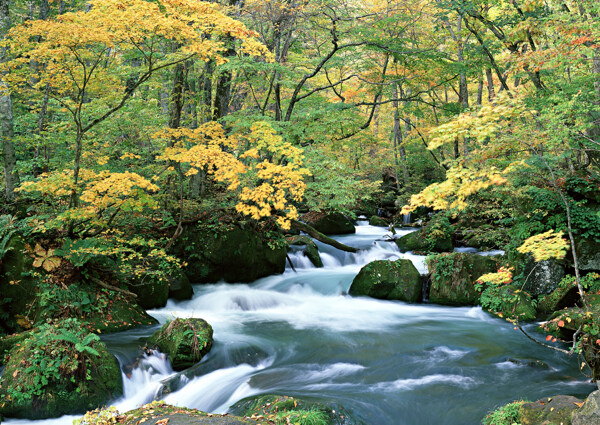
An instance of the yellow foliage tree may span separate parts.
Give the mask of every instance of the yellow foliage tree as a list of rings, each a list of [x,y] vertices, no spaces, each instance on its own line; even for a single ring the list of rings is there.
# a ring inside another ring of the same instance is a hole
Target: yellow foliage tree
[[[13,90],[26,91],[28,96],[39,96],[45,91],[71,115],[75,136],[73,178],[73,188],[77,187],[80,176],[80,165],[84,135],[95,126],[109,118],[124,106],[140,86],[147,82],[156,72],[194,58],[222,63],[227,60],[220,55],[226,48],[222,40],[226,38],[238,40],[240,54],[253,55],[268,55],[267,50],[242,23],[227,16],[216,3],[187,0],[162,0],[153,2],[141,0],[93,0],[90,10],[64,14],[53,19],[29,21],[12,29],[5,39],[12,57],[0,66]],[[72,190],[70,205],[76,208],[79,201],[77,192]],[[35,67],[30,66],[33,60]]]
[[[258,122],[253,124],[248,134],[238,134],[226,135],[221,126],[215,122],[209,122],[194,130],[188,129],[165,129],[154,136],[158,138],[178,141],[166,149],[159,159],[186,165],[188,175],[197,173],[199,169],[204,169],[218,182],[227,183],[229,191],[238,191],[239,201],[236,206],[236,210],[257,220],[266,217],[277,216],[277,222],[285,229],[289,229],[290,221],[299,217],[293,202],[301,201],[306,187],[303,178],[310,173],[303,166],[303,157],[302,150],[285,141],[265,122]]]

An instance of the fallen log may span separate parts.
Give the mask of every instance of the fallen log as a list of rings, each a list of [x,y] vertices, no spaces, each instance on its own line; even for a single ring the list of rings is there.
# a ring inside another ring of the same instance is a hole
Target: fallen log
[[[346,245],[336,240],[325,235],[306,223],[301,222],[297,220],[291,220],[291,227],[297,230],[302,231],[306,233],[310,236],[319,241],[325,244],[329,245],[346,252],[357,253],[359,249],[352,247]]]

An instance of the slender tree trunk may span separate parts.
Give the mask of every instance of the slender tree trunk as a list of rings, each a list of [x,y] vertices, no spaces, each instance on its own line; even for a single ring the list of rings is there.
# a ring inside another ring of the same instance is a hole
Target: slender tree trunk
[[[228,114],[230,105],[231,95],[232,73],[226,70],[227,71],[221,71],[217,80],[215,92],[214,119],[218,119],[222,118]],[[228,47],[224,55],[226,57],[231,57],[235,56],[235,51],[232,46],[234,41],[231,36],[226,36],[224,42]]]
[[[486,70],[486,74],[488,90],[488,99],[491,103],[495,97],[494,85],[493,76],[491,68],[487,68]]]
[[[392,87],[393,91],[394,124],[394,144],[393,142],[395,167],[397,171],[401,165],[403,176],[403,185],[405,189],[407,188],[409,179],[408,170],[406,162],[406,152],[403,145],[403,138],[402,129],[400,123],[400,119],[398,95],[398,90],[397,83],[394,82]],[[402,160],[401,164],[399,163],[398,156],[398,150]],[[399,183],[396,177],[397,187],[399,190]]]
[[[481,107],[482,103],[484,86],[483,76],[481,75],[479,79],[477,94],[477,106]]]
[[[75,155],[74,159],[73,180],[73,188],[71,193],[70,202],[69,204],[70,208],[76,208],[79,206],[78,189],[78,182],[80,170],[81,163],[82,147],[82,143],[84,134],[82,130],[82,126],[80,122],[76,122],[76,134]],[[73,229],[73,222],[69,226],[69,233],[72,233]]]
[[[19,182],[19,179],[16,167],[16,154],[14,142],[14,125],[12,99],[10,95],[8,84],[4,80],[3,76],[0,76],[0,126],[2,142],[3,161],[5,184],[5,199],[9,202],[13,200],[15,196],[14,191]],[[11,24],[9,8],[10,0],[0,0],[0,35],[4,36],[10,28]],[[2,47],[0,60],[4,60],[7,54],[5,47]]]

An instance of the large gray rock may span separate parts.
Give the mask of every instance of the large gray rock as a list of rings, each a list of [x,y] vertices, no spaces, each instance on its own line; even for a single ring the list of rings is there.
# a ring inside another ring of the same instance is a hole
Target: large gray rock
[[[547,260],[535,263],[531,257],[529,257],[524,270],[524,276],[528,277],[527,281],[523,289],[533,296],[537,296],[549,294],[558,289],[560,281],[565,277],[565,267],[561,264],[552,260]]]
[[[396,261],[382,260],[374,261],[363,267],[353,281],[349,290],[349,294],[354,295],[364,295],[380,299],[398,300],[410,302],[415,302],[420,301],[422,294],[421,276],[410,260],[401,259]]]
[[[591,393],[587,398],[583,406],[577,411],[573,413],[572,420],[572,425],[600,425],[600,391],[598,390]]]

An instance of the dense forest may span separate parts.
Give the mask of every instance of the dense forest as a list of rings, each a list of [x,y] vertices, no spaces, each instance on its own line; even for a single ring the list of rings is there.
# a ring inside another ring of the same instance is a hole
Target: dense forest
[[[455,310],[480,305],[496,326],[575,366],[584,382],[600,380],[600,3],[594,0],[216,0],[208,2],[192,0],[0,0],[0,120],[2,163],[0,221],[0,417],[38,419],[88,413],[79,423],[167,423],[173,414],[188,418],[186,423],[425,424],[427,419],[371,419],[338,399],[343,408],[303,399],[300,391],[235,404],[236,422],[218,422],[221,416],[155,401],[130,413],[110,408],[94,411],[117,400],[137,366],[158,352],[168,353],[172,367],[184,374],[216,357],[211,324],[215,327],[215,347],[225,343],[219,326],[199,318],[167,317],[162,308],[186,302],[224,280],[232,288],[278,274],[301,274],[303,257],[313,269],[328,267],[333,257],[359,265],[337,298],[392,300],[395,306],[435,304]],[[600,396],[587,386],[566,396],[543,392],[545,402],[526,402],[524,394],[500,399],[517,401],[486,415],[501,404],[493,401],[454,423],[472,423],[472,416],[488,425],[598,423]],[[110,343],[120,332],[141,331],[143,350],[127,366]],[[384,257],[369,257],[370,248],[350,236],[362,228],[374,233],[389,248]],[[168,377],[157,400],[181,387]],[[427,263],[424,270],[415,267],[407,254]]]

